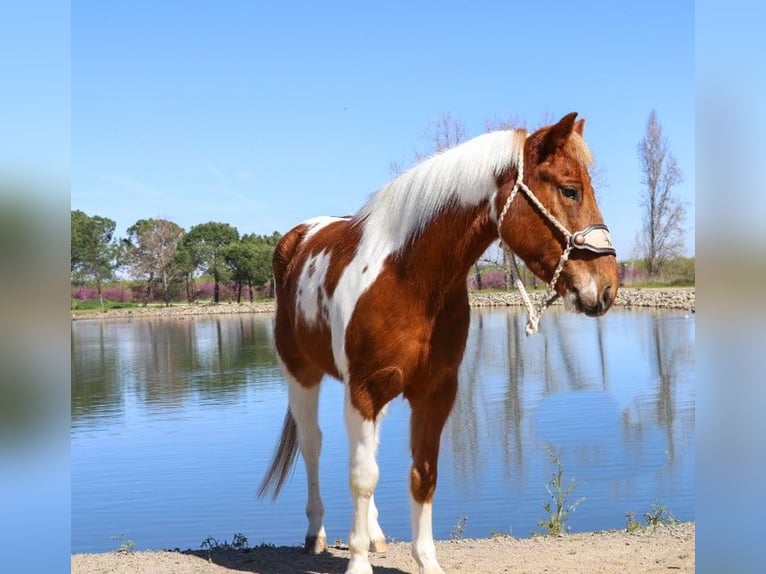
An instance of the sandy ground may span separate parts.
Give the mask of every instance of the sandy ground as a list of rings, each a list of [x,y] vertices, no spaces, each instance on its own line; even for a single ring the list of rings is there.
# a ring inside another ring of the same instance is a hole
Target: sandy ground
[[[446,573],[497,574],[503,573],[534,574],[621,574],[636,573],[649,574],[674,572],[691,573],[695,571],[695,523],[683,523],[630,534],[624,531],[576,534],[559,537],[538,537],[527,539],[504,537],[437,542],[437,555]],[[305,555],[299,547],[264,547],[244,551],[144,552],[125,553],[79,554],[72,556],[72,574],[179,574],[247,572],[257,574],[343,574],[348,561],[348,549],[341,546],[330,548],[327,553],[316,556]],[[418,574],[408,543],[393,543],[384,554],[370,555],[375,574]]]

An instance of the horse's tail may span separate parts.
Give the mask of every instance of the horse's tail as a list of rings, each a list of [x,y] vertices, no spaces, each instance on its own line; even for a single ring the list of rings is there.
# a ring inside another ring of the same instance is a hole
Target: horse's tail
[[[288,407],[284,420],[281,435],[268,470],[259,488],[258,497],[262,498],[271,490],[273,501],[278,497],[286,480],[291,473],[296,461],[298,451],[296,423]]]
[[[298,451],[296,423],[288,407],[286,412],[280,437],[268,470],[261,483],[257,497],[262,498],[270,492],[272,499],[277,499],[285,482],[291,473],[296,461]],[[297,226],[280,238],[275,247],[272,264],[275,289],[277,324],[287,316],[288,299],[285,292],[288,280],[288,267],[296,252],[303,237],[303,231]],[[279,344],[277,350],[279,356]]]

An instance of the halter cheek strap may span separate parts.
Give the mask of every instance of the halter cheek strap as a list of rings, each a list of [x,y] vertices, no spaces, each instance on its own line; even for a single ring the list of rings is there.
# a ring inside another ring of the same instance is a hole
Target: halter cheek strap
[[[586,250],[601,255],[616,255],[607,226],[601,223],[591,225],[580,231],[572,233],[542,204],[532,191],[523,181],[523,145],[517,161],[517,180],[508,197],[498,219],[497,227],[501,246],[510,256],[512,264],[511,269],[513,281],[523,300],[528,312],[528,318],[525,330],[526,334],[530,335],[537,332],[540,318],[545,309],[553,303],[558,296],[555,290],[555,285],[572,249]],[[565,246],[560,259],[540,304],[535,306],[532,302],[520,278],[515,255],[503,238],[501,231],[502,223],[513,201],[519,190],[523,191],[528,198],[549,221],[555,227],[561,232],[565,239]]]

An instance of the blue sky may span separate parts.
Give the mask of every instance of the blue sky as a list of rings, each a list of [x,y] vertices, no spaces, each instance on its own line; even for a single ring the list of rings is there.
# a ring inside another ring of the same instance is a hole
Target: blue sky
[[[640,222],[640,169],[635,150],[654,107],[685,178],[677,193],[687,205],[687,254],[694,255],[694,2],[649,1],[638,3],[592,2],[471,2],[304,3],[298,2],[76,2],[72,7],[71,207],[115,219],[119,236],[140,218],[165,217],[186,228],[209,221],[227,222],[243,233],[284,232],[299,221],[318,215],[353,214],[375,190],[391,178],[389,163],[410,161],[415,149],[425,150],[427,125],[445,112],[462,121],[472,136],[480,134],[487,119],[513,116],[533,127],[574,110],[586,118],[586,136],[600,168],[599,202],[621,258],[630,257]]]

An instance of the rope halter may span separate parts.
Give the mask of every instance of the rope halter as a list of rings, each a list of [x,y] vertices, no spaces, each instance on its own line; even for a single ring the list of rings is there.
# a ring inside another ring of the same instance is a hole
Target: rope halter
[[[528,315],[525,331],[527,336],[536,333],[542,313],[555,301],[558,295],[555,291],[555,286],[572,249],[586,250],[599,254],[607,254],[616,255],[607,226],[603,224],[593,224],[580,231],[572,233],[543,205],[528,186],[523,182],[523,144],[517,158],[517,177],[516,182],[507,199],[498,219],[497,227],[500,244],[509,255],[512,263],[511,272],[514,284],[518,290],[526,307]],[[515,255],[503,238],[501,233],[502,223],[511,205],[519,190],[523,191],[528,198],[549,221],[564,236],[565,246],[560,259],[541,301],[535,306],[531,300],[520,278]]]

